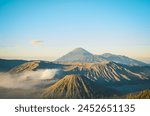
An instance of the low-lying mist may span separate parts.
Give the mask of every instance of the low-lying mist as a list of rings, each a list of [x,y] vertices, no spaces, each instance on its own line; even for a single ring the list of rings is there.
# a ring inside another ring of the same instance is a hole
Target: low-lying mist
[[[39,88],[47,85],[52,83],[56,81],[57,79],[54,78],[56,74],[59,74],[60,70],[58,69],[45,69],[43,70],[32,71],[28,71],[21,73],[17,74],[7,73],[0,73],[0,87],[9,88],[20,88],[24,89],[37,88],[37,87]]]

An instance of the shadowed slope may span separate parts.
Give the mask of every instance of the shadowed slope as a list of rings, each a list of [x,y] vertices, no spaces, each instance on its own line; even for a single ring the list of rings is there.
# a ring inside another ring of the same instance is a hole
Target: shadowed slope
[[[100,57],[104,57],[106,60],[111,61],[118,63],[127,65],[131,65],[132,67],[132,65],[137,66],[141,66],[148,65],[146,63],[133,59],[126,56],[118,55],[107,53],[100,55]]]
[[[95,56],[89,52],[82,48],[77,48],[67,54],[56,60],[56,61],[63,62],[94,62],[99,61],[99,58],[96,56]]]
[[[124,81],[126,80],[127,81],[141,80],[145,80],[149,79],[149,77],[145,75],[143,75],[140,73],[136,72],[136,73],[132,71],[127,67],[125,67],[116,63],[112,62],[104,61],[105,62],[93,63],[72,63],[72,65],[68,66],[65,70],[66,74],[79,74],[83,75],[88,78],[94,80],[98,80],[110,82],[109,81],[115,82]]]
[[[94,55],[91,53],[82,48],[77,48],[67,54],[63,56],[56,60],[58,62],[94,62],[107,61],[111,61],[122,64],[133,66],[133,65],[136,66],[142,66],[149,65],[145,63],[134,59],[130,58],[126,56],[118,55],[107,53],[100,55]]]
[[[61,75],[59,75],[61,79],[64,75],[75,74],[82,75],[92,80],[99,80],[102,82],[117,82],[132,81],[145,80],[149,80],[150,78],[150,67],[129,66],[118,64],[113,62],[105,61],[93,63],[89,63],[73,62],[68,62],[60,64],[52,63],[53,62],[35,61],[30,61],[32,62],[27,62],[12,69],[8,72],[14,73],[18,73],[26,71],[34,71],[38,69],[61,69]]]
[[[26,71],[33,71],[39,69],[50,69],[61,68],[64,66],[60,64],[51,63],[53,62],[39,61],[29,61],[31,62],[27,62],[15,67],[8,72],[13,73],[18,73]]]
[[[13,68],[26,62],[28,61],[22,60],[12,60],[0,59],[0,72],[6,72]]]
[[[77,99],[84,98],[100,98],[108,96],[112,94],[111,92],[117,93],[116,92],[116,91],[112,89],[107,88],[102,86],[99,86],[94,82],[87,78],[83,76],[75,75],[68,75],[66,76],[60,80],[50,87],[44,90],[42,94],[42,97],[45,98],[57,98],[55,99],[64,98],[69,98],[73,99],[73,98]]]

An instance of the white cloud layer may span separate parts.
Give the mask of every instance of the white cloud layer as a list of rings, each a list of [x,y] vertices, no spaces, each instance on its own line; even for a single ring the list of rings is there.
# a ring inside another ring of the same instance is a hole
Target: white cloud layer
[[[1,73],[0,74],[0,87],[9,88],[20,88],[27,89],[37,87],[43,86],[51,83],[57,80],[58,79],[54,79],[54,76],[59,73],[59,70],[57,69],[45,69],[45,70],[29,71],[17,74]]]

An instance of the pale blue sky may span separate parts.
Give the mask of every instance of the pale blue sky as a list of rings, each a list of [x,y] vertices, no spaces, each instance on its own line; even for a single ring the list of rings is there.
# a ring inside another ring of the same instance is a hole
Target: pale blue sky
[[[80,47],[84,48],[95,54],[101,54],[107,52],[118,54],[126,55],[130,57],[135,58],[146,61],[150,60],[150,0],[0,0],[0,58],[35,59],[40,59],[53,60],[75,48]]]

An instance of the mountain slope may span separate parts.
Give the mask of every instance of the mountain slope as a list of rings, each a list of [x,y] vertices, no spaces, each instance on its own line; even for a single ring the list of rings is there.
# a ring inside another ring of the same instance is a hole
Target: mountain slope
[[[13,73],[18,73],[26,71],[33,71],[39,69],[54,69],[63,67],[63,65],[59,64],[51,63],[53,62],[39,61],[28,61],[30,62],[26,62],[20,65],[13,68],[8,72]]]
[[[89,52],[82,48],[77,48],[67,54],[56,60],[56,61],[63,62],[95,62],[100,60],[97,58],[99,57],[95,56]]]
[[[139,72],[137,72],[131,71],[129,67],[127,66],[120,65],[116,63],[107,61],[103,61],[105,62],[93,63],[71,63],[73,64],[69,66],[64,69],[65,73],[68,74],[79,74],[83,75],[88,78],[94,80],[98,80],[102,82],[116,82],[133,81],[144,80],[148,80],[150,79],[150,75],[145,75]],[[148,68],[147,71],[150,71],[150,68]]]
[[[120,55],[116,55],[108,53],[106,53],[101,55],[98,57],[102,57],[109,61],[111,61],[122,64],[129,65],[141,66],[148,65],[146,63],[136,60],[133,59],[125,56]]]
[[[122,64],[129,65],[139,66],[143,66],[147,65],[146,63],[136,60],[133,59],[125,56],[110,54],[111,53],[107,53],[100,55],[94,55],[82,48],[77,48],[67,54],[56,60],[56,61],[61,62],[94,62],[107,61],[111,61]]]
[[[66,75],[65,77],[60,80],[50,87],[46,89],[43,91],[41,96],[44,98],[53,98],[57,99],[66,98],[72,99],[89,98],[99,98],[108,96],[118,93],[115,90],[101,86],[99,86],[94,82],[87,78],[83,76],[75,75]]]
[[[131,93],[126,96],[127,99],[150,99],[150,90],[146,90],[138,92],[134,93]]]
[[[28,61],[22,60],[12,60],[0,59],[0,72],[7,72],[8,71],[16,66],[17,66],[26,62]]]
[[[35,61],[31,61],[22,64],[16,67],[13,68],[8,72],[13,73],[20,73],[26,71],[34,71],[40,69],[61,69],[61,73],[59,75],[60,77],[58,78],[61,78],[66,75],[71,74],[76,74],[83,75],[88,78],[95,81],[97,80],[101,82],[117,82],[121,83],[125,81],[130,82],[144,80],[150,80],[150,67],[146,66],[141,66],[143,67],[137,66],[131,66],[123,65],[113,62],[106,61],[98,62],[89,62],[91,63],[85,62],[81,62],[83,63],[77,62],[66,62],[61,64],[51,63],[53,62]]]

